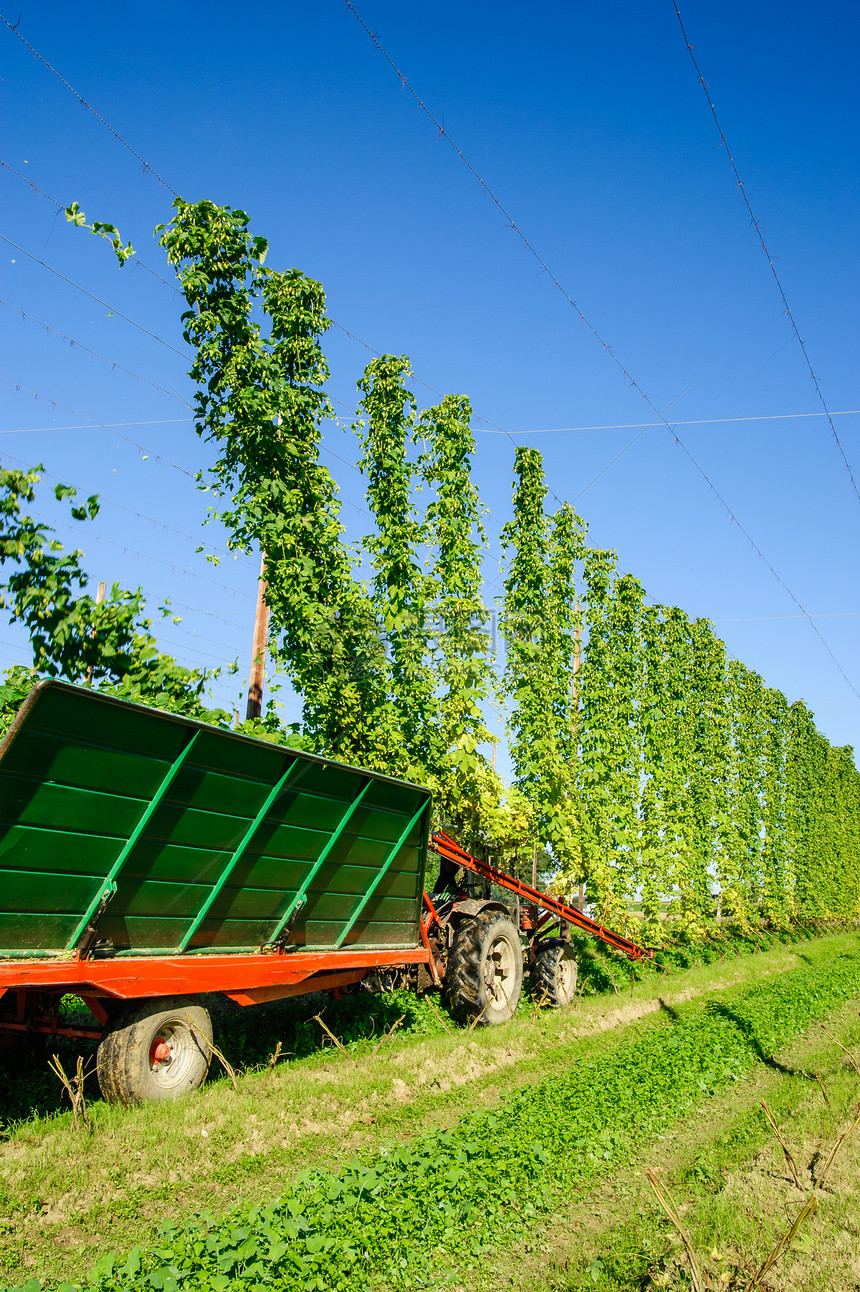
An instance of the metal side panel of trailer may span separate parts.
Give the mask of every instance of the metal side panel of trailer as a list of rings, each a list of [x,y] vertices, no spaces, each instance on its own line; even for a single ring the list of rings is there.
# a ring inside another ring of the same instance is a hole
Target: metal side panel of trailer
[[[264,947],[308,951],[415,949],[420,940],[420,906],[429,827],[430,797],[428,789],[60,682],[47,681],[33,688],[0,747],[0,958],[13,959],[78,954],[160,955],[255,952]]]

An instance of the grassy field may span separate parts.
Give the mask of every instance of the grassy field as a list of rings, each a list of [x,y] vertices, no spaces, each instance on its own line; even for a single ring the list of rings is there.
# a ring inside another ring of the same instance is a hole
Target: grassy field
[[[656,1198],[646,1173],[652,1170],[669,1192],[690,1243],[702,1289],[745,1289],[813,1195],[819,1204],[761,1283],[761,1287],[796,1292],[855,1292],[860,1283],[860,1105],[860,1003],[856,998],[832,1015],[825,1025],[814,1025],[751,1075],[750,1080],[701,1106],[696,1115],[638,1155],[621,1174],[578,1197],[571,1197],[562,1215],[535,1230],[532,1241],[491,1260],[476,1288],[505,1287],[533,1292],[636,1292],[647,1289],[688,1289],[693,1286],[690,1259],[677,1228]],[[795,1163],[797,1180],[761,1107],[765,1100]],[[838,1150],[822,1184],[828,1157],[838,1144]]]
[[[646,979],[623,992],[584,998],[563,1014],[532,1009],[504,1028],[459,1032],[429,1002],[365,999],[359,1010],[373,1026],[373,1037],[349,1039],[350,1009],[326,1006],[323,1018],[350,1049],[318,1048],[324,1034],[306,1007],[302,1018],[282,1007],[222,1019],[221,1042],[231,1060],[248,1063],[262,1059],[281,1031],[305,1056],[239,1075],[236,1090],[224,1075],[182,1103],[126,1111],[92,1100],[89,1133],[75,1126],[69,1113],[56,1111],[57,1091],[41,1069],[9,1068],[3,1090],[12,1113],[0,1152],[0,1283],[19,1285],[34,1277],[49,1283],[79,1280],[104,1253],[153,1244],[165,1216],[180,1222],[200,1209],[221,1215],[240,1204],[269,1202],[308,1166],[333,1170],[391,1144],[408,1144],[432,1131],[456,1126],[477,1109],[498,1109],[513,1092],[561,1078],[586,1057],[609,1053],[677,1010],[833,959],[859,946],[856,935],[839,935]],[[672,1131],[647,1162],[661,1169],[686,1213],[696,1220],[693,1237],[716,1270],[714,1286],[732,1287],[727,1271],[746,1268],[781,1220],[742,1224],[744,1189],[757,1196],[752,1181],[771,1145],[755,1093],[760,1082],[777,1115],[804,1118],[798,1162],[820,1150],[844,1123],[855,1075],[835,1043],[813,1029],[802,1043],[809,1049],[758,1064],[755,1073]],[[565,1215],[558,1227],[541,1218],[533,1241],[486,1254],[463,1287],[526,1286],[552,1288],[690,1286],[669,1226],[644,1180],[645,1158],[623,1166],[623,1187],[601,1183],[557,1200]],[[832,1024],[849,1048],[857,1039],[857,1003],[842,1010]],[[840,1189],[857,1147],[848,1142],[830,1182]],[[844,1223],[822,1202],[812,1224]],[[802,1073],[818,1070],[828,1091],[829,1108],[818,1085]],[[381,1040],[404,1008],[413,1012],[387,1040]],[[711,1232],[715,1197],[726,1229]],[[761,1195],[769,1216],[775,1203]],[[705,1158],[709,1171],[692,1169]]]

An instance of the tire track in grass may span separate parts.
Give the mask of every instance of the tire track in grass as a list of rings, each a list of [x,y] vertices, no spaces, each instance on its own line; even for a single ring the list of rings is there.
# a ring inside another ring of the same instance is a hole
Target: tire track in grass
[[[254,1292],[259,1288],[317,1290],[446,1286],[544,1209],[551,1209],[556,1193],[583,1185],[596,1175],[621,1162],[703,1100],[768,1060],[797,1032],[860,991],[860,952],[792,971],[778,979],[677,1010],[667,1008],[636,1037],[623,1040],[608,1053],[584,1058],[565,1074],[513,1092],[499,1111],[469,1114],[452,1130],[426,1135],[408,1146],[386,1149],[340,1171],[308,1170],[271,1206],[241,1209],[225,1220],[200,1215],[181,1225],[167,1224],[155,1249],[102,1258],[84,1286],[103,1292],[151,1288],[172,1292]],[[27,1292],[39,1292],[36,1280],[26,1285]]]

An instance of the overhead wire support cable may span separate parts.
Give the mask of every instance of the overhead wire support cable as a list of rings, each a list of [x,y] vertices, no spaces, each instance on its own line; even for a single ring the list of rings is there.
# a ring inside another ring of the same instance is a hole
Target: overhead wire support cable
[[[139,381],[149,385],[156,390],[181,403],[186,407],[190,409],[188,402],[176,393],[125,367],[121,364],[92,350],[87,346],[34,316],[30,315],[20,308],[0,299],[0,305],[20,315],[23,319],[41,326],[51,335],[69,344],[71,348],[80,350],[101,361],[108,364],[112,369],[121,371]]]
[[[675,426],[699,426],[770,421],[800,420],[827,416],[822,412],[814,411],[803,413],[776,414],[690,419],[679,419],[671,424]],[[609,431],[650,428],[654,423],[653,419],[648,423],[618,424],[522,429],[516,432],[520,435],[545,434],[561,434],[579,432]],[[833,410],[830,416],[860,416],[860,410]],[[501,428],[489,431],[476,428],[480,434],[495,434],[508,435],[509,433]]]
[[[0,14],[0,19],[7,27],[28,49],[71,93],[88,111],[92,113],[117,141],[133,155],[141,165],[144,171],[148,171],[164,187],[175,197],[179,195],[172,188],[159,174],[101,115],[48,61],[22,34],[18,29],[18,23],[13,25],[4,15]]]
[[[88,537],[95,541],[118,549],[137,558],[161,565],[175,572],[212,585],[229,593],[233,596],[249,599],[255,599],[256,595],[209,578],[194,571],[166,560],[140,551],[120,542],[91,532]],[[80,534],[80,529],[73,524],[34,510],[30,514],[37,519],[42,520],[52,527],[59,526],[72,532]]]
[[[58,211],[65,209],[63,204],[43,190],[19,171],[6,162],[0,159],[0,164],[5,170],[14,175],[28,185],[29,187],[56,207]]]
[[[652,418],[650,422],[642,427],[634,437],[575,495],[571,501],[571,505],[575,504],[605,473],[640,440],[659,418]],[[658,417],[665,423],[665,415],[673,405],[689,390],[694,382],[690,382],[670,403],[666,405]]]
[[[225,666],[225,659],[223,654],[218,655],[203,649],[188,646],[169,637],[165,637],[161,635],[156,636],[153,632],[154,638],[160,646],[162,643],[173,647],[190,655],[201,656],[219,661],[222,666]]]
[[[817,395],[828,421],[832,435],[841,456],[855,494],[860,502],[860,491],[852,469],[842,444],[800,331],[772,256],[765,239],[760,223],[755,214],[719,118],[709,89],[706,83],[693,46],[690,42],[677,1],[671,0],[685,44],[730,165],[743,201],[767,261],[795,337],[802,353]]]
[[[856,698],[860,701],[860,692],[853,684],[812,618],[734,513],[715,485],[642,386],[632,377],[609,343],[587,317],[580,306],[568,292],[495,193],[447,132],[444,126],[428,107],[361,16],[351,0],[345,0],[346,7],[352,13],[375,47],[394,71],[401,83],[438,131],[437,138],[444,138],[479,184],[515,233],[586,327],[599,342],[623,376],[645,401],[655,415],[655,420],[662,424],[720,503],[731,523],[736,526],[774,578],[804,615],[842,677]],[[513,436],[505,432],[514,444]],[[551,487],[550,492],[560,502]]]
[[[102,495],[98,495],[99,503],[111,506],[147,523],[195,543],[199,540],[194,536],[178,529],[158,519],[139,512]],[[60,477],[46,470],[39,464],[31,463],[4,453],[4,457],[10,462],[14,462],[28,470],[39,470],[41,477],[72,485],[81,495],[86,491],[66,477]],[[210,542],[207,546],[214,551],[256,569],[256,564],[248,559]]]
[[[112,430],[117,427],[140,426],[153,426],[187,424],[192,422],[194,418],[171,418],[169,419],[151,419],[102,423],[92,423]],[[50,431],[74,431],[90,429],[76,425],[59,426],[14,428],[0,428],[0,434],[41,434]],[[27,389],[18,383],[10,382],[19,390]],[[137,446],[149,454],[151,450],[146,450],[144,446]],[[167,459],[161,459],[169,464],[176,466]],[[56,407],[66,407],[57,402]]]
[[[89,422],[91,426],[108,430],[140,452],[172,467],[184,475],[196,480],[196,474],[154,451],[149,449],[114,428],[119,424],[105,423],[92,418],[59,401],[35,391],[10,378],[0,375],[0,380],[13,387],[19,392],[23,391],[37,399],[49,404],[54,408],[60,408],[85,421]],[[71,428],[78,430],[89,429],[85,427]],[[192,419],[174,419],[185,422]]]
[[[37,193],[55,206],[58,212],[66,210],[66,206],[57,199],[50,195],[12,166],[0,159],[0,166],[21,180]],[[176,285],[171,283],[156,271],[140,259],[136,251],[131,259],[132,268],[138,266],[143,269],[166,286],[177,295],[182,294]]]
[[[1,233],[0,238],[9,245],[58,277],[113,313],[174,352],[187,361],[191,356],[186,352],[182,351],[94,294],[14,242]]]
[[[218,640],[206,637],[194,630],[182,628],[174,622],[171,622],[170,632],[177,632],[192,639],[201,641],[221,647],[228,652],[234,649],[234,645]],[[170,605],[171,612],[175,607],[175,604],[168,598],[166,598]]]
[[[181,609],[191,613],[200,614],[213,619],[232,628],[236,628],[242,626],[235,624],[234,619],[246,619],[247,611],[237,611],[231,612],[233,616],[232,620],[207,609],[193,606],[173,600],[168,594],[164,594],[161,599],[170,601],[171,608]]]

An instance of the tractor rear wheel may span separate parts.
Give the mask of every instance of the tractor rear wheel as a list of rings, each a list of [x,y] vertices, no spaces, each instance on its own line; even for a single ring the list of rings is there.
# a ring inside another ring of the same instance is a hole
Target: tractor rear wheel
[[[578,967],[574,951],[569,943],[562,941],[554,941],[547,944],[539,950],[535,957],[533,977],[533,991],[536,999],[554,1007],[562,1007],[570,1004],[575,997],[577,983]]]
[[[205,1079],[210,1063],[213,1032],[209,1011],[189,996],[128,1001],[111,1020],[98,1048],[97,1072],[102,1094],[107,1101],[128,1106],[177,1098],[199,1087]]]
[[[522,988],[523,970],[523,956],[519,934],[512,920],[505,912],[490,909],[463,921],[457,930],[449,953],[445,988],[453,1014],[461,1023],[479,1022],[485,1025],[495,1025],[508,1021],[516,1012]]]

